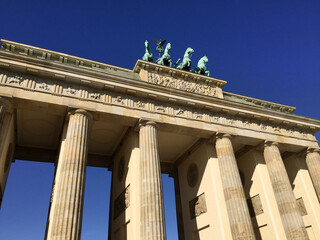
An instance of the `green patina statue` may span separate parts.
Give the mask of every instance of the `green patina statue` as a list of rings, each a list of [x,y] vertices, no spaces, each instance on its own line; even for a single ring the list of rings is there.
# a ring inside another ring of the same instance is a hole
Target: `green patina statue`
[[[156,51],[159,53],[159,59],[161,55],[164,51],[164,48],[163,47],[166,41],[167,40],[161,40],[160,38],[159,42],[157,39],[154,39],[154,40],[157,45]]]
[[[161,65],[170,66],[171,68],[172,62],[169,52],[171,49],[171,43],[167,43],[166,47],[164,51],[164,53],[156,62],[156,63]]]
[[[153,62],[153,54],[151,52],[148,40],[145,40],[145,53],[142,59],[145,61]]]
[[[206,64],[208,61],[208,60],[207,56],[205,56],[201,58],[198,62],[197,67],[192,70],[191,71],[191,72],[204,75],[207,74],[208,77],[210,74],[210,70],[209,72],[206,68]]]
[[[192,48],[188,47],[185,53],[182,61],[177,67],[177,69],[186,70],[184,71],[189,71],[191,66],[191,54],[195,52],[194,51]]]
[[[155,63],[161,65],[168,66],[172,67],[174,65],[173,67],[182,70],[189,71],[193,73],[205,75],[209,76],[211,72],[207,70],[206,65],[208,62],[208,57],[206,56],[202,57],[198,62],[197,67],[191,70],[191,56],[194,51],[191,47],[188,47],[185,52],[182,62],[180,58],[173,64],[171,57],[169,51],[170,53],[171,47],[171,43],[167,43],[165,50],[163,47],[166,41],[167,40],[160,40],[154,39],[155,43],[157,44],[157,48],[156,49],[159,54],[159,58],[157,59]],[[145,53],[142,59],[149,62],[153,62],[153,55],[151,52],[148,40],[146,40],[145,43]],[[164,54],[161,56],[162,52]]]

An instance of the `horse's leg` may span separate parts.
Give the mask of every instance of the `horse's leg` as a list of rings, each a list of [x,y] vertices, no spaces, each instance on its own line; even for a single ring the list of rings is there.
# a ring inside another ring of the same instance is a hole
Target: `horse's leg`
[[[206,73],[204,74],[207,74],[207,76],[210,76],[210,71],[209,70],[204,72]]]

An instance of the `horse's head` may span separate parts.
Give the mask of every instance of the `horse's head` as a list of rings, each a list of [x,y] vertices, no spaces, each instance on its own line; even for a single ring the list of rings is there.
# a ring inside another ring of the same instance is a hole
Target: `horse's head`
[[[171,50],[171,43],[167,43],[165,51],[166,50],[167,51]]]
[[[149,47],[149,43],[148,40],[145,40],[145,47],[148,48]]]
[[[194,50],[190,47],[188,47],[186,51],[186,54],[190,55],[190,54],[194,53]]]
[[[206,56],[203,57],[199,60],[205,63],[209,62],[208,61],[208,57]]]

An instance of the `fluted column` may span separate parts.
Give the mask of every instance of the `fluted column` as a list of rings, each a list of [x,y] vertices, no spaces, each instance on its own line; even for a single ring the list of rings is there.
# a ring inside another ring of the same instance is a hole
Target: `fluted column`
[[[255,237],[249,212],[242,184],[233,149],[231,140],[231,136],[227,134],[217,134],[216,141],[216,150],[219,163],[220,170],[224,194],[225,199],[231,228],[232,235],[234,240],[247,239],[245,240],[255,239]]]
[[[306,231],[302,217],[299,211],[289,178],[286,171],[277,143],[271,142],[266,142],[264,146],[264,156],[267,167],[272,185],[277,203],[284,228],[286,233],[287,239],[309,239]]]
[[[64,148],[59,159],[55,182],[52,206],[53,211],[49,214],[53,214],[49,225],[49,235],[47,239],[54,240],[60,240],[65,239],[72,240],[76,240],[80,239],[82,218],[83,203],[85,178],[87,158],[88,132],[90,114],[84,110],[76,110],[69,113],[69,120]]]
[[[141,240],[162,240],[166,239],[164,212],[162,189],[162,184],[158,143],[157,128],[156,123],[149,121],[140,121],[139,128],[140,126],[139,134],[140,156],[140,165],[141,187],[141,204],[140,208],[141,222]]]
[[[313,184],[316,191],[319,202],[320,202],[320,157],[319,153],[320,149],[310,148],[307,150],[306,161],[307,165]]]

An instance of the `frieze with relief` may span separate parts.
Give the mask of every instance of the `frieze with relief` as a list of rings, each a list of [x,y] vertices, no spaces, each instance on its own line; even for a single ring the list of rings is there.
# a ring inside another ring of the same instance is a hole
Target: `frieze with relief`
[[[79,84],[67,84],[57,80],[36,78],[32,76],[8,73],[3,71],[4,72],[0,72],[0,84],[20,88],[41,92],[88,100],[108,104],[117,105],[130,108],[137,109],[141,111],[151,111],[159,114],[163,114],[200,121],[213,123],[221,125],[271,133],[281,135],[293,136],[293,137],[309,139],[313,136],[311,130],[307,130],[296,127],[281,125],[266,121],[261,121],[253,119],[247,119],[241,116],[230,116],[224,113],[215,113],[209,110],[201,110],[195,107],[164,102],[148,99],[136,97],[128,94],[111,92],[107,90],[96,90],[92,88],[81,88]],[[162,84],[167,84],[165,80]]]
[[[202,95],[218,97],[217,90],[216,92],[216,87],[204,82],[198,83],[194,81],[190,80],[188,81],[181,79],[176,79],[172,77],[168,76],[164,76],[154,73],[148,72],[148,82],[166,87],[177,89],[193,93],[201,94]]]

